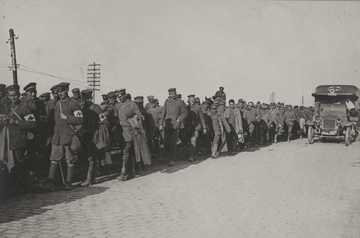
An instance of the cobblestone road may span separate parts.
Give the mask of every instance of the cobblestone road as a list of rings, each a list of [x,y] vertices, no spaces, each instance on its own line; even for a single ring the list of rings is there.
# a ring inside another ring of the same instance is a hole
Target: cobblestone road
[[[192,163],[182,162],[171,168],[158,166],[150,169],[145,176],[125,182],[112,180],[97,184],[89,188],[77,188],[70,192],[61,191],[45,194],[27,194],[16,197],[8,201],[0,207],[0,237],[190,237],[303,237],[308,238],[313,237],[330,238],[335,237],[354,238],[360,237],[360,143],[356,142],[347,147],[342,143],[317,143],[309,146],[305,139],[244,151],[233,157],[223,157],[217,160],[207,159]]]

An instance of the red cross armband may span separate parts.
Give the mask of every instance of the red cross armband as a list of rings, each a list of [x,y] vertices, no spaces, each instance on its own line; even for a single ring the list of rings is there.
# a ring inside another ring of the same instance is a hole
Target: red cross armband
[[[83,115],[81,111],[82,110],[78,110],[74,111],[74,116],[77,117],[83,117]]]
[[[104,113],[100,113],[99,116],[100,122],[102,122],[107,119],[106,115]]]
[[[35,116],[33,114],[29,114],[25,116],[24,115],[24,120],[27,121],[36,121]]]

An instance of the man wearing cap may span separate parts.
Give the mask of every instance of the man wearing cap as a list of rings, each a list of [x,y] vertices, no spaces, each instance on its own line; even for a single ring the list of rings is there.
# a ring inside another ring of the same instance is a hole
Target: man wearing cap
[[[134,141],[132,132],[134,127],[130,124],[128,120],[135,119],[143,120],[144,118],[135,102],[131,101],[126,93],[126,89],[121,89],[118,95],[119,104],[118,102],[115,106],[115,113],[118,117],[120,126],[122,127],[122,135],[124,143],[123,148],[123,153],[122,160],[123,162],[121,172],[119,179],[123,181],[130,179],[135,177],[135,160],[133,155],[134,153],[132,144],[133,145]]]
[[[264,142],[268,143],[269,141],[269,136],[268,131],[269,133],[269,129],[268,125],[270,121],[270,117],[268,107],[265,103],[263,103],[260,108],[259,113],[260,113],[259,130],[260,143],[263,144],[264,144]]]
[[[180,139],[181,143],[179,145],[179,150],[183,151],[185,147],[187,147],[189,145],[190,141],[190,136],[188,135],[188,131],[186,129],[186,122],[185,120],[182,122],[181,123],[179,131],[179,135],[178,138]],[[182,94],[177,94],[176,96],[176,100],[180,101],[186,109],[186,104],[182,98]]]
[[[100,106],[105,105],[107,105],[109,102],[107,95],[108,94],[103,94],[101,95],[103,100],[100,104]]]
[[[292,137],[292,131],[294,124],[294,123],[296,120],[296,116],[294,111],[293,110],[291,105],[287,105],[287,109],[284,113],[284,117],[286,125],[287,125],[287,133],[288,133],[287,137],[289,138],[287,140],[289,143]]]
[[[35,166],[33,163],[37,158],[36,152],[43,155],[44,153],[43,149],[44,149],[46,142],[46,135],[47,131],[43,129],[48,127],[47,120],[46,107],[44,103],[37,96],[36,83],[32,82],[25,86],[24,89],[26,96],[23,100],[23,102],[27,103],[32,111],[36,119],[36,128],[32,129],[28,134],[32,134],[27,141],[27,155],[30,160],[28,165],[31,166],[33,171]]]
[[[120,147],[122,139],[121,133],[121,129],[119,124],[119,120],[117,116],[115,114],[115,105],[120,102],[118,102],[116,98],[115,92],[111,91],[107,95],[109,102],[108,106],[104,112],[108,119],[110,124],[109,125],[110,137],[111,147]]]
[[[150,106],[151,102],[150,101],[154,99],[154,96],[153,95],[149,95],[148,97],[147,95],[147,99],[148,101],[146,105],[145,106],[146,111],[147,110],[150,109],[151,105]]]
[[[150,150],[151,151],[152,146],[152,142],[154,138],[155,132],[155,122],[153,118],[150,113],[148,113],[146,109],[144,107],[144,100],[143,102],[144,97],[142,96],[137,96],[133,98],[135,99],[134,100],[142,114],[144,118],[142,125],[143,128],[145,129],[147,138],[147,143],[148,147]]]
[[[58,93],[60,100],[56,103],[54,116],[55,120],[54,134],[51,140],[52,145],[51,158],[50,156],[51,162],[49,170],[48,181],[41,187],[45,190],[50,191],[54,191],[55,189],[54,181],[56,172],[60,162],[65,157],[67,164],[67,174],[65,190],[72,190],[72,182],[75,170],[75,163],[77,159],[77,151],[73,151],[70,146],[73,138],[73,134],[77,134],[77,132],[81,127],[84,120],[80,106],[77,101],[69,97],[68,93],[70,84],[65,82],[57,85]]]
[[[78,88],[74,88],[70,91],[72,91],[72,95],[74,95],[70,98],[76,101],[80,106],[82,108],[84,104],[84,102],[81,97],[80,89]]]
[[[211,155],[213,159],[217,159],[219,155],[219,152],[223,151],[223,148],[226,144],[226,133],[231,133],[231,129],[223,114],[218,112],[217,110],[217,106],[218,105],[214,104],[210,107],[210,111],[209,115],[211,119],[211,123],[213,131],[214,139],[213,137],[212,148],[212,153]],[[219,142],[221,138],[222,143],[219,147]]]
[[[299,113],[299,124],[300,132],[299,130],[300,139],[302,139],[305,134],[306,136],[306,130],[305,126],[306,120],[305,110],[304,106],[300,106]]]
[[[197,145],[199,134],[200,134],[202,130],[205,135],[207,131],[207,129],[205,119],[202,111],[200,107],[195,101],[195,95],[190,95],[188,96],[189,106],[188,104],[187,109],[186,126],[187,134],[189,135],[190,139],[190,152],[189,161],[194,161],[197,157]]]
[[[225,109],[226,97],[226,95],[224,91],[224,87],[220,86],[222,87],[219,87],[219,91],[217,91],[213,97],[214,101],[216,101],[218,105],[219,105],[217,109],[218,113],[223,113]]]
[[[187,112],[185,103],[176,99],[176,88],[171,88],[168,90],[169,94],[169,98],[165,101],[164,106],[162,117],[161,118],[159,128],[161,132],[165,128],[164,141],[164,146],[166,151],[170,153],[169,166],[173,166],[176,158],[176,144],[179,134],[179,130],[181,126],[187,116]]]
[[[40,100],[43,101],[43,102],[45,106],[46,107],[50,99],[50,93],[48,92],[41,94],[39,97]]]
[[[6,165],[11,178],[11,183],[8,187],[13,190],[13,193],[20,192],[25,188],[31,188],[30,184],[32,181],[31,179],[28,160],[24,156],[26,149],[26,142],[29,130],[36,127],[36,119],[28,104],[20,100],[19,85],[11,85],[6,88],[8,97],[11,102],[10,106],[6,108],[5,113],[0,115],[0,123],[5,127],[0,132],[0,161]],[[2,189],[0,193],[4,192]]]
[[[260,114],[256,108],[254,107],[254,103],[249,101],[247,111],[246,109],[244,113],[244,117],[247,121],[249,126],[249,132],[251,136],[255,139],[255,145],[256,147],[259,142],[260,144],[259,137],[259,128]]]
[[[155,124],[155,128],[154,137],[152,141],[151,149],[152,157],[159,157],[159,141],[161,134],[159,128],[163,108],[158,105],[158,99],[154,98],[155,99],[149,99],[150,107],[147,111],[153,118]]]
[[[107,125],[110,124],[106,116],[103,112],[100,106],[92,102],[93,97],[92,95],[93,91],[91,89],[81,90],[82,101],[83,99],[84,103],[82,110],[84,120],[83,124],[84,134],[82,138],[84,148],[83,149],[85,158],[87,159],[89,163],[87,175],[87,179],[79,186],[86,187],[93,183],[95,179],[97,170],[97,162],[100,158],[103,153],[109,150],[110,137]]]
[[[229,133],[227,137],[227,141],[229,150],[233,156],[236,152],[236,148],[237,142],[240,139],[244,140],[243,139],[243,132],[242,119],[240,111],[235,105],[235,101],[233,99],[229,100],[229,108],[226,108],[225,113],[224,111],[224,116],[228,123],[231,129],[231,133]]]

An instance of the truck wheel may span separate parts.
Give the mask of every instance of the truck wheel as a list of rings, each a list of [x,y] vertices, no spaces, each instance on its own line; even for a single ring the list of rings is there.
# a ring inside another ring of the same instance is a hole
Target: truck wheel
[[[346,128],[345,139],[345,145],[348,146],[349,146],[351,142],[349,141],[351,140],[350,133],[350,127],[348,127]]]
[[[309,144],[313,144],[314,142],[314,128],[311,126],[309,126],[308,129],[308,142]]]

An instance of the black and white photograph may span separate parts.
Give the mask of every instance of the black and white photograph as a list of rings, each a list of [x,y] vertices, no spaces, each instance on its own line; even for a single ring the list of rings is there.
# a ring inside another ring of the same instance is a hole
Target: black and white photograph
[[[360,0],[0,0],[0,238],[286,238],[360,238]]]

